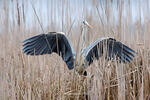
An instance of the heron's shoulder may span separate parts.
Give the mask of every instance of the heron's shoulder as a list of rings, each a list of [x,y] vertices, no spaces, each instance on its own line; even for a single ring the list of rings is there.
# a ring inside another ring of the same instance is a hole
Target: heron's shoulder
[[[60,34],[65,35],[65,33],[63,32],[57,32],[57,34]]]
[[[111,39],[109,38],[111,37],[100,37],[102,38],[98,38],[95,42],[91,43],[91,45],[95,45],[102,41],[107,40]]]
[[[95,41],[95,45],[96,44],[102,41],[111,41],[116,42],[117,40],[113,37],[101,37],[103,38],[99,38]]]
[[[115,40],[115,41],[117,40],[113,37],[103,37],[96,39],[100,41],[103,40]]]
[[[46,33],[46,35],[58,35],[66,37],[64,32],[50,32]]]

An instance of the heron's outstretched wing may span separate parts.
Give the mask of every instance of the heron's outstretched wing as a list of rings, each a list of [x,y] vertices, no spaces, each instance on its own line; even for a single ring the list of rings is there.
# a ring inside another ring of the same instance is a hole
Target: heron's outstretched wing
[[[66,63],[68,67],[70,70],[74,68],[74,60],[75,58],[73,49],[68,40],[64,34],[53,32],[51,32],[47,34],[41,34],[30,38],[24,41],[23,42],[23,50],[25,54],[30,55],[37,55],[50,54],[54,52],[61,56]]]
[[[119,58],[119,61],[124,63],[132,61],[136,52],[120,42],[115,40],[116,39],[110,38],[99,38],[98,40],[93,43],[83,51],[82,55],[85,57],[85,62],[87,62],[89,66],[92,62],[93,62],[94,58],[99,59],[99,57],[104,56],[102,55],[106,53],[107,56],[106,56],[109,60],[116,57]]]

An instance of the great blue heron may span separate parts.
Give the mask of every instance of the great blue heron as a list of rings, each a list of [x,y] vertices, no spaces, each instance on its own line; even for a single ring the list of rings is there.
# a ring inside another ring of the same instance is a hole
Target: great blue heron
[[[50,54],[54,52],[58,54],[58,55],[62,57],[69,69],[70,70],[72,70],[74,67],[75,65],[76,69],[75,70],[81,75],[86,75],[86,73],[85,69],[96,59],[98,60],[99,58],[103,56],[105,51],[106,51],[107,55],[106,59],[110,60],[114,58],[118,58],[118,61],[121,62],[126,63],[132,61],[136,53],[136,52],[128,47],[122,43],[118,41],[113,38],[105,37],[107,38],[101,38],[97,39],[94,43],[90,44],[87,48],[85,48],[84,41],[85,37],[85,33],[82,34],[82,40],[83,40],[82,44],[81,53],[79,53],[79,57],[81,57],[82,58],[78,58],[76,65],[75,62],[76,55],[70,42],[67,38],[63,32],[50,32],[46,34],[41,34],[30,38],[24,41],[23,42],[23,50],[25,54],[30,55],[39,55]],[[83,21],[83,24],[88,26],[91,27],[86,21]],[[86,49],[83,49],[84,48]],[[79,61],[80,60],[82,61]]]

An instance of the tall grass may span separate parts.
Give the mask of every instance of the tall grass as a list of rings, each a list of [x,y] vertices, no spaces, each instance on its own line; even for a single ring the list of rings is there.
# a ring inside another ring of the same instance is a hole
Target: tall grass
[[[148,100],[150,99],[150,44],[149,36],[150,38],[149,9],[149,1],[147,0],[142,1],[138,0],[136,2],[128,1],[107,0],[103,1],[91,0],[78,1],[64,0],[58,1],[60,0],[28,1],[29,0],[23,1],[14,1],[16,0],[6,1],[1,1],[0,13],[0,46],[1,50],[0,55],[0,100],[8,100],[6,99],[14,100],[16,99],[21,100],[28,100],[32,99],[39,100],[41,99],[46,100],[53,100],[57,99],[70,100],[79,100],[83,99],[100,100]],[[81,24],[82,18],[86,19],[92,26],[93,24],[93,29],[88,29],[87,33],[88,35],[88,41],[93,42],[99,37],[107,36],[116,38],[117,40],[121,41],[136,51],[137,55],[133,61],[129,64],[121,64],[114,62],[106,61],[103,57],[97,61],[96,61],[89,67],[87,69],[88,74],[86,78],[74,75],[73,70],[68,70],[65,63],[63,61],[58,55],[54,54],[49,55],[37,56],[33,57],[24,55],[22,51],[22,41],[34,35],[42,33],[41,27],[36,17],[38,16],[42,26],[45,32],[52,31],[65,31],[74,46],[75,50],[77,46],[77,40],[81,33]],[[136,8],[136,12],[132,11],[133,6],[133,2]],[[35,7],[36,15],[32,7],[31,2],[33,2],[33,6]],[[133,17],[135,13],[137,17]]]

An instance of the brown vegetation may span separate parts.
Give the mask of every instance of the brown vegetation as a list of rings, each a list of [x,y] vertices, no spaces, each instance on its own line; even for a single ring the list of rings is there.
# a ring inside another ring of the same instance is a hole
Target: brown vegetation
[[[144,4],[137,3],[137,12],[139,12],[138,18],[133,24],[132,11],[132,5],[128,0],[126,6],[121,0],[116,3],[117,10],[118,14],[114,15],[113,11],[114,7],[112,2],[115,0],[106,0],[106,6],[102,5],[105,3],[95,0],[91,0],[92,9],[87,11],[88,7],[85,5],[90,5],[86,2],[84,2],[81,8],[74,6],[72,6],[77,8],[72,8],[71,3],[70,5],[71,0],[61,0],[64,2],[57,2],[60,0],[50,0],[41,1],[41,8],[43,2],[47,2],[47,12],[43,14],[41,9],[36,9],[37,16],[36,16],[32,7],[28,8],[29,4],[31,7],[31,0],[22,2],[13,0],[9,1],[1,0],[0,17],[0,63],[0,99],[5,100],[9,99],[12,100],[31,100],[29,99],[38,100],[54,100],[58,99],[67,100],[81,100],[79,99],[104,100],[150,100],[150,39],[149,41],[150,33],[150,22],[148,13],[149,1],[142,1]],[[106,61],[103,57],[99,60],[94,62],[91,66],[86,69],[88,73],[87,77],[81,77],[75,74],[73,70],[68,70],[65,64],[61,58],[55,54],[49,55],[39,56],[33,57],[24,55],[22,51],[22,41],[34,35],[42,32],[41,27],[37,19],[38,15],[42,26],[45,32],[52,31],[63,31],[67,33],[70,29],[71,25],[72,26],[69,37],[75,49],[76,49],[77,43],[78,38],[81,32],[81,19],[82,15],[86,16],[87,21],[93,25],[93,29],[89,29],[87,34],[89,35],[89,41],[92,42],[99,37],[107,36],[114,37],[127,45],[133,49],[137,52],[137,56],[135,57],[134,61],[129,64],[120,64],[116,62],[110,62]],[[81,10],[83,7],[84,13],[77,15],[73,16],[73,12],[76,13],[76,11]],[[144,26],[141,20],[141,13],[143,14],[144,22]],[[29,16],[29,9],[32,17],[30,20]],[[124,9],[127,15],[124,18]],[[115,22],[116,15],[118,19],[118,22]],[[59,17],[57,14],[60,13]]]

